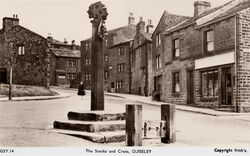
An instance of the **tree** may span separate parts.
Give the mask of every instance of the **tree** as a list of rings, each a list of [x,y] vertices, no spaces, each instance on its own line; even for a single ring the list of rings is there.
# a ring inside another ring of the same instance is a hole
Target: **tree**
[[[1,39],[0,46],[1,44],[0,51],[0,62],[1,62],[0,66],[5,67],[7,67],[9,71],[9,96],[8,94],[9,100],[12,100],[12,89],[13,73],[13,69],[15,62],[16,64],[16,59],[17,53],[14,47],[14,43],[13,42],[7,43],[9,42],[3,42],[6,40]]]

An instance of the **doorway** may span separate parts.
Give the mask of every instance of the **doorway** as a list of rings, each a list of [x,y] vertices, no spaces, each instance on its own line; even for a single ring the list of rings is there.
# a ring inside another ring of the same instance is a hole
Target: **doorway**
[[[7,83],[7,70],[4,68],[0,68],[0,84],[3,83]]]
[[[187,70],[187,104],[194,104],[194,70]]]
[[[232,105],[232,78],[231,67],[224,67],[226,68],[222,68],[221,79],[221,105]]]

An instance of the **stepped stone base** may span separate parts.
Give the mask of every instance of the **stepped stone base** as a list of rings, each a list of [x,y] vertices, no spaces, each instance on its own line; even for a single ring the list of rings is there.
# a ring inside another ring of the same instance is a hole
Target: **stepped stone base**
[[[69,112],[68,115],[68,119],[70,120],[64,121],[54,121],[53,125],[55,129],[51,131],[55,132],[65,134],[78,137],[99,143],[107,143],[125,141],[125,113],[121,113],[109,111],[87,111],[83,112]]]
[[[125,113],[120,113],[109,111],[87,111],[85,112],[69,112],[68,114],[68,118],[69,120],[73,120],[90,121],[103,121],[120,120],[125,120]]]
[[[109,121],[99,121],[95,122],[83,121],[67,120],[69,121],[65,121],[59,122],[61,121],[55,121],[53,125],[54,125],[54,128],[59,129],[73,130],[77,131],[94,132],[103,132],[110,131],[125,130],[125,120]]]
[[[125,141],[125,131],[106,132],[96,133],[84,132],[68,130],[55,129],[51,131],[54,132],[69,135],[77,137],[88,140],[98,143],[105,143],[120,142]]]

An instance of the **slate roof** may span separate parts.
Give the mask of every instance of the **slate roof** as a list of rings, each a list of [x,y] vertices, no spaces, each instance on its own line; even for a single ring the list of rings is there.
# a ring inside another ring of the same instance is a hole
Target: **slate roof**
[[[146,39],[151,41],[152,39],[151,40],[152,34],[153,33],[142,32],[141,33]]]
[[[126,25],[128,26],[119,27],[114,29],[108,30],[108,35],[114,34],[114,39],[113,46],[127,42],[128,42],[134,39],[134,37],[136,33],[136,26],[134,25]],[[90,40],[92,38],[89,38],[82,41]]]
[[[189,16],[185,16],[173,14],[168,12],[168,11],[165,10],[162,15],[162,16],[159,21],[153,33],[154,34],[158,27],[160,23],[161,22],[163,21],[165,26],[167,27],[163,28],[166,30],[182,22],[183,21],[184,21],[190,18]]]
[[[136,32],[136,26],[134,25],[129,25],[122,27],[108,31],[108,34],[116,34],[114,35],[113,46],[121,43],[129,41],[133,39],[134,39]]]
[[[80,50],[75,50],[65,49],[51,48],[52,52],[56,55],[54,56],[63,57],[67,57],[76,58],[80,58],[81,56],[80,54]]]
[[[207,18],[205,22],[203,22],[200,26],[206,25],[214,21],[216,21],[235,14],[238,12],[247,8],[250,7],[250,0],[233,0],[223,5],[219,6],[215,8],[210,9],[201,14],[197,17],[191,17],[188,19],[166,30],[165,34],[176,31],[190,25],[196,25],[197,27],[197,21],[203,18],[205,18],[216,12],[217,14],[217,15],[215,14],[213,18]],[[223,9],[233,3],[238,3],[238,4],[227,10],[228,9]]]
[[[53,39],[52,42],[52,44],[56,44],[61,45],[70,46],[70,44],[63,42]]]

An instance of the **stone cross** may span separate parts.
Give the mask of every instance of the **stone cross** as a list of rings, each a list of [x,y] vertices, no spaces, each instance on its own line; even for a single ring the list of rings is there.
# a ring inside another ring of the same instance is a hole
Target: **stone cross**
[[[104,86],[103,82],[104,76],[104,62],[103,57],[104,59],[104,54],[103,41],[107,33],[105,25],[105,21],[107,18],[107,14],[108,16],[107,10],[104,5],[100,2],[96,2],[96,3],[90,5],[88,10],[89,18],[94,20],[91,21],[92,25],[92,43],[91,70],[91,110],[104,110]]]

